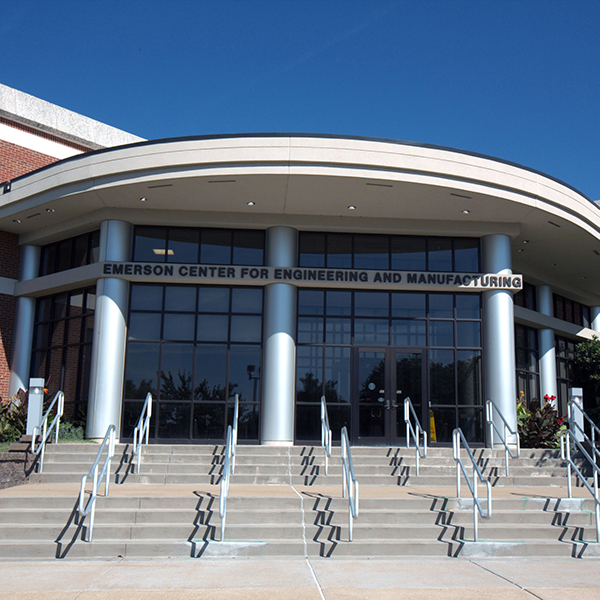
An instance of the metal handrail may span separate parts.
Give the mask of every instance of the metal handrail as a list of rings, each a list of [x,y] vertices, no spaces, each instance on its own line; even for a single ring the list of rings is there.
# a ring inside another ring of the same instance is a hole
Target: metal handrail
[[[234,474],[235,468],[235,459],[237,443],[238,431],[239,401],[239,394],[235,395],[233,426],[228,424],[226,443],[224,464],[220,484],[219,513],[221,520],[221,541],[224,541],[225,531],[226,515],[227,501],[229,493],[230,475]]]
[[[453,430],[453,455],[457,468],[456,474],[457,494],[457,498],[461,499],[460,474],[461,470],[466,480],[472,496],[473,500],[474,536],[474,541],[478,542],[478,525],[477,512],[484,519],[489,519],[492,514],[492,506],[491,485],[490,481],[485,479],[480,470],[463,433],[459,427]],[[471,484],[467,471],[460,456],[460,450],[461,440],[465,448],[473,468],[473,483]],[[487,511],[485,514],[477,495],[477,479],[484,483],[487,489]]]
[[[583,435],[596,451],[596,431],[600,436],[600,429],[578,403],[571,400],[568,403],[567,410],[569,426],[574,425],[580,430]],[[575,416],[573,413],[573,408],[577,408],[583,417],[584,419],[584,428],[582,429],[580,425],[576,421]],[[591,431],[591,438],[585,434],[585,421],[587,421]]]
[[[502,443],[505,449],[505,472],[507,478],[509,475],[509,456],[513,459],[518,459],[520,456],[520,441],[518,433],[512,429],[501,412],[496,406],[490,398],[486,402],[486,418],[489,429],[490,442],[493,448],[493,433],[496,432]],[[515,436],[517,448],[516,455],[514,455],[507,442],[508,433]],[[494,410],[503,422],[503,432],[501,432],[493,419],[494,415]]]
[[[45,453],[45,448],[47,440],[51,435],[54,428],[55,432],[55,443],[58,443],[60,419],[64,412],[64,392],[58,391],[46,412],[43,416],[39,426],[34,426],[32,434],[31,445],[31,452],[39,456],[38,469],[38,473],[42,472]],[[48,417],[55,405],[57,405],[56,414],[48,428]],[[35,450],[36,437],[42,431],[41,441]]]
[[[331,456],[332,434],[329,423],[328,413],[327,409],[325,396],[321,396],[321,445],[325,450],[325,475],[328,475],[328,467],[329,459]]]
[[[343,471],[342,490],[343,498],[348,497],[349,507],[349,541],[353,541],[353,519],[357,519],[359,512],[359,484],[354,474],[353,463],[351,454],[347,428],[343,427],[341,431],[341,454]]]
[[[410,449],[410,443],[411,435],[415,442],[416,470],[416,475],[419,476],[419,459],[427,457],[427,434],[421,426],[409,396],[404,399],[404,418],[406,426],[406,447]],[[420,444],[420,435],[423,435],[423,445],[422,450]],[[411,421],[411,415],[413,416],[416,428],[413,425]]]
[[[78,510],[80,516],[84,517],[90,514],[90,519],[88,527],[88,532],[87,541],[91,543],[95,514],[95,507],[98,488],[101,484],[103,479],[105,480],[105,491],[104,496],[108,496],[110,479],[110,473],[111,461],[114,456],[116,429],[115,425],[111,423],[108,427],[93,464],[88,474],[82,477],[79,497]],[[84,508],[84,498],[86,493],[85,486],[87,479],[92,477],[92,489],[88,500]],[[102,467],[99,475],[98,473],[100,461],[104,449],[108,444],[107,454]]]
[[[600,544],[600,500],[598,492],[598,476],[600,469],[581,443],[575,436],[571,430],[567,429],[562,432],[560,437],[561,447],[561,458],[567,461],[568,493],[569,498],[572,498],[571,470],[574,469],[576,474],[591,494],[595,502],[595,511],[596,541]],[[573,461],[571,457],[571,445],[569,441],[579,450],[591,466],[593,471],[594,487],[590,486],[585,477]]]
[[[134,430],[132,449],[131,463],[137,457],[136,473],[139,474],[140,470],[141,456],[141,448],[144,442],[144,436],[145,438],[145,444],[148,445],[149,433],[149,425],[152,413],[152,403],[153,399],[151,393],[147,393],[144,405],[138,421],[138,423]]]

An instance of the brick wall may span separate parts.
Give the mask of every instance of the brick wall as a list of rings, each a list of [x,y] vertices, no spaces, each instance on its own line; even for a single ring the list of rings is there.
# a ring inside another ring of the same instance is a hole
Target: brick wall
[[[58,159],[11,143],[0,139],[0,182],[7,181],[57,161]]]
[[[12,296],[0,294],[0,397],[7,398],[10,373],[10,361],[12,357],[14,334],[16,299]],[[20,248],[18,244],[18,235],[0,231],[0,276],[14,279],[18,279],[20,258]]]

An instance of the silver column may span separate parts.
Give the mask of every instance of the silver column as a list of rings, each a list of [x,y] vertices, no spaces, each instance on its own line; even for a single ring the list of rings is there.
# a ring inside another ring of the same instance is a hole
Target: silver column
[[[540,384],[540,402],[545,395],[557,397],[556,360],[555,347],[555,337],[553,329],[540,329],[538,332],[539,356]],[[537,308],[539,313],[552,317],[553,315],[553,302],[552,287],[545,285],[536,286]],[[557,400],[552,403],[557,407]]]
[[[504,416],[511,427],[516,431],[516,382],[514,332],[514,306],[511,292],[503,290],[483,292],[483,323],[484,337],[483,360],[485,376],[485,400],[491,399]],[[511,260],[510,237],[503,234],[495,234],[482,237],[482,265],[484,273],[511,274]],[[497,421],[497,426],[502,430],[502,423]],[[488,446],[493,442],[488,439]],[[506,440],[515,443],[517,440]]]
[[[295,372],[295,342],[297,297],[296,286],[286,283],[276,283],[265,286],[263,337],[264,341],[263,360],[263,380],[261,418],[261,443],[267,445],[292,445],[294,438]],[[266,262],[267,266],[286,267],[297,267],[297,230],[287,227],[272,227],[267,230],[267,245]]]
[[[17,298],[16,307],[14,342],[10,374],[8,394],[12,396],[21,388],[27,391],[30,374],[31,359],[36,302],[36,298],[22,296]],[[36,278],[39,272],[40,250],[39,246],[26,245],[21,248],[21,257],[19,282]]]
[[[113,424],[117,427],[117,436],[119,436],[123,387],[125,351],[126,342],[129,284],[126,280],[110,277],[98,279],[96,291],[96,305],[92,351],[86,437],[96,440],[105,436],[108,425]],[[129,261],[131,253],[132,227],[129,223],[115,220],[102,222],[100,237],[100,261]]]

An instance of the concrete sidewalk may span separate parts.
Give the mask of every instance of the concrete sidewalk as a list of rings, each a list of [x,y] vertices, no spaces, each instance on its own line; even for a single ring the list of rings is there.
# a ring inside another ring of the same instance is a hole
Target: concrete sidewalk
[[[597,600],[600,596],[600,559],[438,559],[421,559],[370,560],[286,559],[171,559],[141,560],[127,559],[76,561],[18,561],[0,563],[0,600],[15,599],[60,600],[183,599],[201,598],[209,600],[275,598],[286,600],[335,600],[343,598],[384,600],[399,599],[490,599]]]

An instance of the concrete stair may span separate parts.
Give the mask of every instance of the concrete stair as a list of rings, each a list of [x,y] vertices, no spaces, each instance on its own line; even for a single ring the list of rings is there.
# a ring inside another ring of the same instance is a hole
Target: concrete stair
[[[416,556],[597,556],[593,502],[585,489],[581,498],[565,499],[566,468],[555,450],[523,450],[520,461],[511,461],[509,478],[504,477],[504,453],[493,450],[476,450],[481,468],[494,484],[492,519],[479,521],[479,541],[474,544],[472,499],[455,499],[455,468],[451,449],[433,448],[421,463],[419,478],[415,474],[415,449],[354,447],[352,453],[361,493],[359,518],[354,522],[354,541],[348,542],[348,502],[341,497],[341,463],[337,447],[330,462],[329,475],[325,477],[323,449],[312,447],[239,446],[228,505],[225,542],[220,539],[219,490],[223,459],[223,446],[152,445],[144,448],[140,476],[131,471],[129,445],[119,444],[113,466],[110,496],[98,498],[92,543],[83,542],[89,521],[80,521],[75,509],[81,476],[90,469],[98,446],[94,444],[63,444],[48,446],[43,473],[32,476],[32,484],[0,492],[0,559],[31,558],[151,557],[156,556],[201,557],[313,556],[330,558]]]

